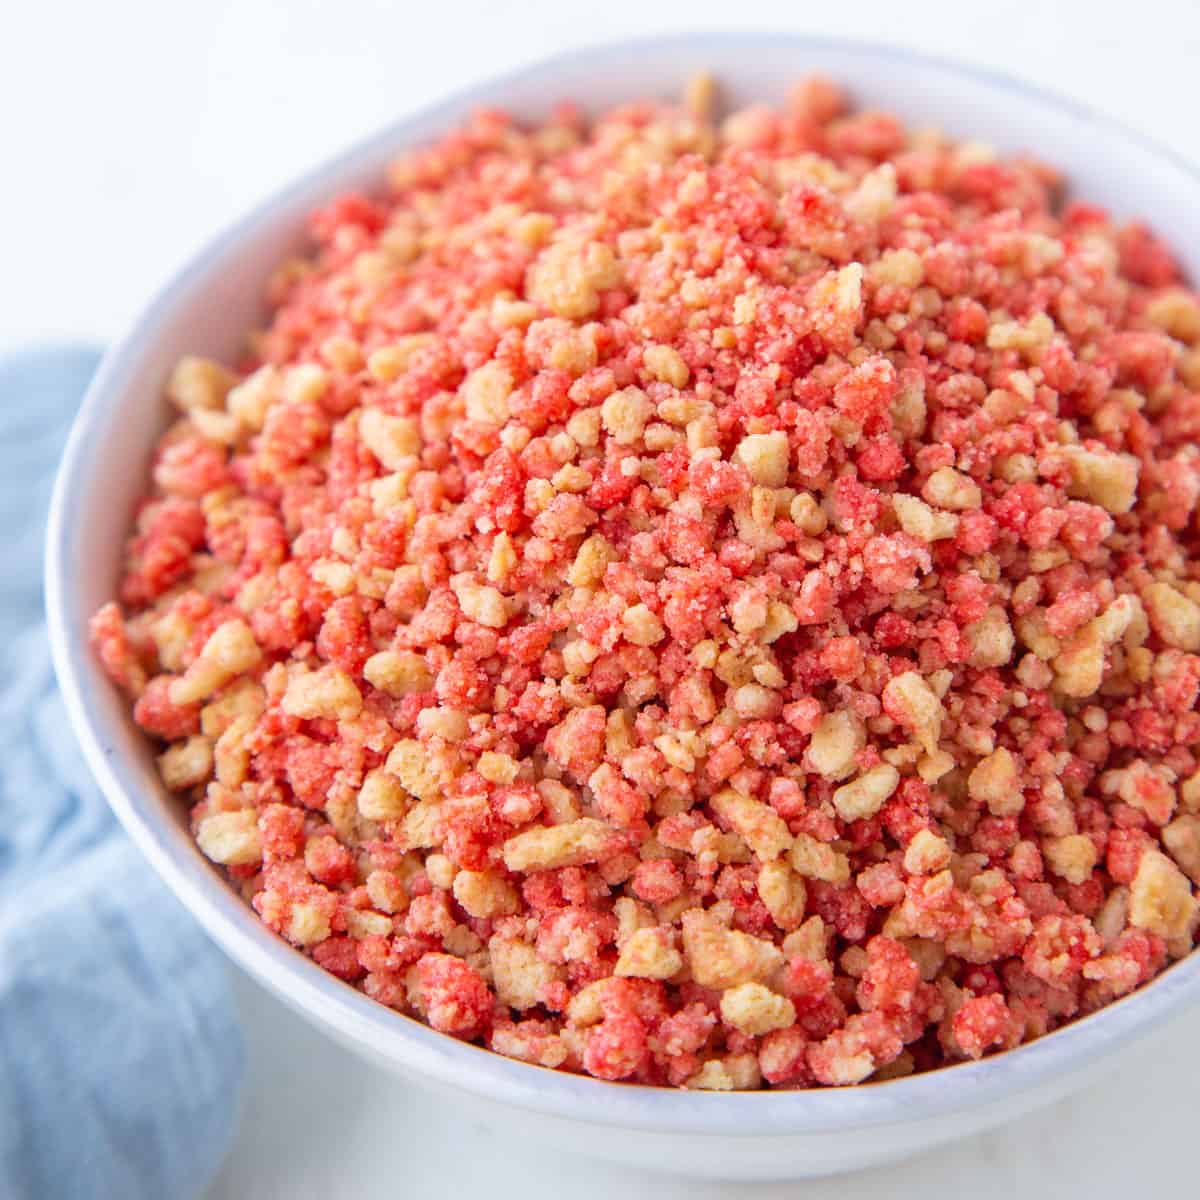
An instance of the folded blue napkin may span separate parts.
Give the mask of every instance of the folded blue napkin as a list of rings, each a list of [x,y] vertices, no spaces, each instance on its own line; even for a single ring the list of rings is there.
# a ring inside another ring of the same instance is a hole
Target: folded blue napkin
[[[42,619],[42,538],[53,473],[75,409],[99,358],[93,350],[50,347],[0,359],[0,1196],[7,1200],[187,1200],[206,1188],[229,1147],[237,1117],[244,1050],[224,961],[119,829],[81,759],[55,686]]]

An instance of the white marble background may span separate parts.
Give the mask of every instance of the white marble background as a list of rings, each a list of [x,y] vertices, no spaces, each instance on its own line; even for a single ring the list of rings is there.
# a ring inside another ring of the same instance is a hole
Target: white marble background
[[[401,113],[478,78],[581,42],[687,28],[782,27],[883,40],[995,67],[1085,100],[1200,161],[1196,68],[1200,47],[1200,7],[1187,0],[992,1],[985,5],[926,0],[841,2],[622,0],[445,0],[427,5],[387,0],[41,0],[6,9],[0,52],[0,348],[46,338],[110,339],[129,322],[149,295],[198,244],[294,174]],[[1200,1012],[1188,1016],[1148,1046],[1137,1067],[1043,1113],[901,1166],[814,1184],[741,1187],[663,1179],[556,1154],[536,1144],[503,1145],[485,1127],[464,1123],[449,1106],[351,1059],[244,979],[238,984],[250,1045],[250,1080],[239,1140],[209,1199],[368,1200],[485,1195],[495,1200],[622,1197],[674,1200],[765,1200],[802,1195],[813,1200],[887,1200],[968,1190],[978,1199],[1190,1194],[1200,1079]]]

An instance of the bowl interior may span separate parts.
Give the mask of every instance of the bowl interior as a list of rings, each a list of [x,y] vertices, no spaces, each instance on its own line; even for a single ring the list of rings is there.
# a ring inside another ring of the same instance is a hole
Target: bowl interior
[[[701,35],[607,47],[563,57],[480,86],[400,122],[298,182],[209,246],[149,307],[134,329],[107,357],[81,412],[60,475],[47,545],[47,604],[57,668],[69,708],[93,769],[121,819],[169,883],[229,952],[301,1010],[354,1041],[371,1044],[377,1058],[521,1104],[647,1127],[706,1130],[713,1122],[715,1097],[607,1085],[525,1067],[455,1042],[376,1005],[315,967],[264,930],[192,845],[183,811],[160,788],[150,748],[86,648],[88,616],[114,595],[122,549],[135,504],[145,490],[148,456],[168,417],[160,390],[173,363],[184,353],[236,358],[247,330],[262,320],[260,297],[271,268],[302,244],[305,216],[313,207],[346,188],[371,188],[396,150],[428,140],[478,105],[503,107],[523,118],[538,118],[555,101],[570,97],[590,110],[647,95],[678,96],[688,78],[703,68],[718,75],[728,105],[780,101],[799,76],[818,70],[849,86],[858,105],[893,110],[911,123],[994,144],[1004,152],[1031,152],[1064,171],[1072,193],[1109,207],[1122,216],[1142,216],[1168,234],[1194,278],[1200,274],[1200,179],[1171,155],[1087,111],[1006,79],[883,47],[768,35]],[[1178,993],[1199,991],[1200,964],[1193,958],[1142,993],[1039,1043],[980,1064],[852,1092],[720,1097],[722,1106],[751,1104],[762,1131],[891,1121],[922,1105],[928,1111],[961,1103],[958,1077],[977,1095],[1031,1083],[1073,1060],[1090,1028],[1122,1041],[1178,1003]]]

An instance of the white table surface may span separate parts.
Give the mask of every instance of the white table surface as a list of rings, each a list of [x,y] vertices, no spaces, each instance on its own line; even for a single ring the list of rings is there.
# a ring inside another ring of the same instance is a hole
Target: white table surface
[[[929,0],[814,4],[793,0],[688,1],[450,0],[419,6],[400,0],[105,0],[40,0],[7,10],[0,46],[0,231],[0,348],[46,338],[111,339],[196,246],[292,175],[406,110],[480,77],[585,41],[688,28],[781,27],[889,41],[998,68],[1083,99],[1200,161],[1200,127],[1195,120],[1200,8],[1189,0],[952,3]],[[238,987],[250,1047],[248,1088],[238,1142],[208,1200],[338,1200],[485,1194],[497,1200],[610,1197],[835,1197],[844,1200],[945,1194],[965,1188],[977,1197],[1062,1197],[1188,1194],[1193,1175],[1200,1060],[1200,1013],[1192,1014],[1147,1048],[1137,1068],[1043,1113],[904,1165],[824,1183],[747,1188],[665,1180],[554,1153],[535,1143],[509,1146],[420,1089],[408,1088],[352,1059],[239,976]]]
[[[1134,1196],[1152,1200],[1195,1197],[1195,1159],[1200,1071],[1200,1013],[1189,1014],[1150,1039],[1141,1062],[1075,1096],[1001,1128],[899,1164],[808,1183],[745,1184],[707,1183],[615,1167],[551,1149],[534,1138],[516,1146],[460,1113],[438,1095],[367,1066],[329,1041],[239,973],[235,982],[250,1044],[249,1084],[239,1139],[208,1200],[436,1200],[475,1197],[497,1200],[822,1200],[952,1200],[962,1194],[974,1200],[1114,1200]]]

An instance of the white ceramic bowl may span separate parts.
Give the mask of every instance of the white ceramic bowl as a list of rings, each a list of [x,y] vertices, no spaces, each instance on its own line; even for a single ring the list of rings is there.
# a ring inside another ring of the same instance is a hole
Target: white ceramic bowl
[[[504,106],[522,117],[538,117],[555,100],[569,96],[592,108],[647,95],[676,95],[699,68],[715,71],[733,102],[779,101],[797,77],[817,69],[850,86],[858,101],[1010,151],[1031,150],[1064,169],[1076,193],[1128,215],[1144,215],[1169,235],[1196,277],[1200,263],[1200,179],[1173,156],[1075,105],[990,74],[887,48],[783,34],[677,36],[610,46],[560,57],[490,82],[408,117],[287,189],[202,250],[105,358],[79,413],[58,477],[47,538],[47,608],[56,667],[71,718],[92,770],[124,826],[172,889],[230,956],[299,1013],[373,1063],[436,1085],[487,1119],[613,1160],[710,1177],[758,1179],[820,1175],[897,1158],[989,1126],[1058,1098],[1117,1062],[1121,1053],[1200,995],[1200,953],[1182,962],[1136,994],[1033,1044],[978,1063],[858,1089],[715,1095],[612,1084],[528,1066],[451,1039],[378,1004],[326,973],[266,930],[194,847],[182,807],[166,795],[156,775],[151,749],[88,649],[85,623],[98,606],[113,596],[133,505],[146,488],[150,452],[168,417],[160,393],[168,369],[183,352],[229,357],[260,314],[261,287],[272,266],[301,244],[305,214],[342,188],[371,186],[395,152],[441,133],[477,104]]]

